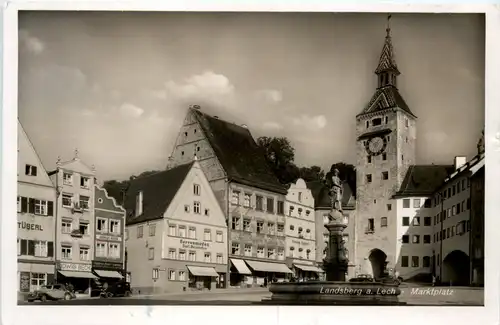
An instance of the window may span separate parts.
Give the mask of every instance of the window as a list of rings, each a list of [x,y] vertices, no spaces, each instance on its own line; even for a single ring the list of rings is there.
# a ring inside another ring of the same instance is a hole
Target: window
[[[114,234],[120,234],[121,232],[120,225],[120,221],[118,220],[110,220],[109,223],[110,232]],[[151,225],[149,226],[149,230],[150,236],[155,236],[154,235],[154,229],[155,225]],[[151,229],[153,226],[153,234],[151,235]]]
[[[243,219],[243,230],[246,231],[250,232],[251,231],[251,227],[250,226],[251,221],[252,220],[244,218],[246,219]]]
[[[279,215],[283,215],[284,213],[284,202],[282,201],[278,201],[277,204],[277,212]]]
[[[387,217],[382,217],[381,220],[381,227],[387,227]]]
[[[100,232],[107,232],[107,219],[97,218],[97,231]]]
[[[329,223],[329,215],[327,214],[323,214],[323,224],[325,225]]]
[[[386,116],[384,117],[385,123],[386,124],[388,124],[388,116]]]
[[[205,209],[205,216],[209,216],[209,209]]]
[[[73,196],[70,194],[63,193],[62,198],[62,203],[63,207],[72,207],[72,202]]]
[[[263,211],[263,197],[261,196],[256,196],[256,210]]]
[[[384,153],[382,155],[382,160],[385,160],[383,161],[387,160],[387,155],[388,154]]]
[[[284,248],[278,248],[278,258],[279,260],[283,260],[285,256],[284,255]]]
[[[387,210],[390,211],[392,210],[392,205],[391,204],[387,204]]]
[[[389,176],[388,177],[388,172],[382,172],[382,179],[384,180],[388,180]]]
[[[44,273],[31,273],[30,286],[30,291],[38,290],[43,286],[47,284],[46,281],[46,274]]]
[[[204,232],[204,241],[211,241],[211,230],[209,229],[205,229]]]
[[[200,202],[196,201],[194,201],[193,210],[194,213],[197,214],[201,214],[201,206]]]
[[[188,257],[189,259],[189,261],[196,261],[196,252],[192,251],[189,251]]]
[[[409,219],[411,218],[407,217],[403,217],[402,221],[402,225],[405,226],[409,226],[409,222],[410,224]]]
[[[138,226],[137,229],[137,238],[142,238],[143,236],[143,226]]]
[[[240,253],[240,247],[239,243],[232,243],[231,249],[231,253],[234,255],[239,255]]]
[[[301,216],[302,212],[302,208],[299,207],[298,210],[298,215]]]
[[[298,201],[301,202],[302,202],[302,192],[298,192]]]
[[[34,201],[35,203],[35,209],[34,213],[37,215],[47,215],[48,210],[47,207],[48,203],[46,202],[48,201],[35,199]]]
[[[424,217],[424,226],[431,226],[431,217]]]
[[[431,239],[430,235],[424,235],[423,238],[423,243],[425,244],[429,244],[431,243]]]
[[[294,228],[294,225],[290,225],[289,227],[291,231],[292,230],[293,232]]]
[[[219,253],[218,253],[216,257],[216,263],[219,264],[223,264],[223,255]]]
[[[372,181],[372,175],[371,174],[367,174],[366,177],[366,181],[367,183],[371,183]]]
[[[431,200],[429,199],[425,199],[424,204],[424,208],[431,208]]]
[[[240,192],[238,191],[234,191],[233,189],[232,196],[232,201],[231,201],[233,205],[239,205],[239,200]]]
[[[372,163],[372,158],[369,154],[367,157],[367,163]]]
[[[257,221],[257,233],[261,233],[263,232],[263,228],[264,224],[262,221]]]
[[[36,257],[47,257],[47,241],[41,241],[35,240],[34,243],[35,248],[34,255]]]
[[[186,277],[186,272],[184,271],[179,271],[179,281],[185,281]]]
[[[401,256],[401,267],[408,267],[409,265],[409,257],[407,256]]]
[[[108,256],[112,258],[120,258],[120,245],[115,243],[109,243],[109,254]]]
[[[279,236],[280,234],[283,235],[284,229],[284,224],[282,224],[278,223],[277,226],[277,232]]]
[[[274,259],[275,259],[276,256],[275,255],[276,252],[275,249],[272,249],[268,248],[267,253],[267,258]]]
[[[244,207],[250,207],[251,201],[251,194],[245,193],[244,196]]]
[[[89,189],[90,187],[90,178],[86,177],[82,177],[84,176],[80,177],[80,187],[82,188]]]
[[[452,195],[455,195],[456,193],[456,185],[453,185],[452,190]]]
[[[368,232],[374,232],[374,220],[375,219],[372,218],[368,219]]]
[[[179,226],[178,231],[178,236],[181,237],[185,238],[186,236],[186,227],[184,226]]]
[[[63,173],[63,184],[65,185],[72,186],[73,184],[73,175],[70,173]]]
[[[453,216],[457,214],[457,210],[455,205],[453,205],[452,208],[452,214],[451,215]]]
[[[250,244],[245,244],[244,247],[244,255],[247,256],[252,256],[252,245]]]
[[[417,256],[412,256],[412,265],[410,266],[415,267],[419,267],[419,257]]]
[[[272,198],[267,198],[267,212],[270,213],[274,213],[274,199]]]
[[[402,238],[402,243],[404,244],[408,244],[409,242],[409,235],[403,235]]]
[[[72,258],[72,247],[68,246],[63,246],[61,250],[61,256],[63,260],[71,260]]]
[[[171,259],[176,259],[176,249],[169,249],[168,258]]]
[[[257,249],[257,257],[263,258],[264,256],[264,247],[260,246]]]
[[[430,267],[430,257],[428,256],[424,256],[423,259],[423,267]]]
[[[89,224],[85,222],[80,221],[79,224],[79,230],[82,235],[89,235]]]
[[[223,242],[223,232],[221,231],[217,231],[216,234],[216,241],[219,242]]]
[[[186,260],[186,255],[185,251],[179,250],[179,260]]]
[[[192,227],[189,227],[189,238],[194,239],[196,239],[196,228]]]
[[[187,213],[191,212],[190,211],[190,206],[189,205],[185,205],[184,207],[184,211]]]
[[[407,119],[405,119],[405,127],[409,127],[409,120]]]
[[[420,217],[414,217],[413,220],[413,226],[420,226]]]
[[[71,233],[72,231],[72,222],[69,220],[62,220],[61,225],[62,234],[63,233]]]
[[[268,232],[269,234],[274,235],[275,233],[275,224],[271,222],[268,222],[267,226]]]
[[[196,184],[193,184],[193,194],[199,196],[200,194],[200,185]]]
[[[80,257],[79,255],[80,260],[84,261],[88,261],[90,260],[89,249],[88,247],[80,247],[79,251],[80,253]]]
[[[149,248],[148,253],[148,259],[150,260],[154,260],[154,247],[150,247],[152,248]]]
[[[413,235],[412,238],[412,243],[415,244],[419,244],[420,242],[420,235]]]
[[[154,279],[158,279],[159,277],[159,269],[157,268],[153,268],[152,271],[152,278]]]
[[[102,242],[97,242],[96,245],[96,256],[99,257],[106,257],[107,255],[107,244]]]
[[[238,217],[232,217],[232,229],[235,230],[239,230],[240,228],[240,218]]]
[[[204,255],[204,262],[207,263],[211,263],[211,254],[209,252],[205,252]]]
[[[80,195],[79,200],[79,207],[80,209],[84,209],[88,210],[89,208],[89,202],[90,198],[87,196]]]
[[[176,280],[176,274],[175,270],[169,270],[169,276],[168,274],[169,280],[174,281]]]
[[[403,199],[403,208],[410,208],[410,199]]]
[[[421,204],[420,199],[414,199],[413,202],[414,203],[413,206],[415,208],[420,208]]]
[[[369,128],[369,121],[366,121],[366,128]]]
[[[372,120],[372,125],[374,126],[378,126],[382,124],[382,119],[380,118],[376,118]]]
[[[32,165],[26,164],[25,169],[25,175],[32,176],[37,176],[37,167]]]
[[[303,229],[304,228],[300,227],[298,229],[298,235],[300,238],[303,237]]]
[[[472,207],[471,206],[470,198],[468,198],[466,202],[467,202],[466,205],[467,210],[468,210]]]
[[[174,236],[178,235],[176,233],[176,226],[174,225],[169,225],[169,236]]]

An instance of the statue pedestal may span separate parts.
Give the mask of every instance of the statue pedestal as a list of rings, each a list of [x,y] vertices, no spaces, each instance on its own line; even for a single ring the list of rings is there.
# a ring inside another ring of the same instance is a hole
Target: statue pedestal
[[[326,281],[345,281],[346,273],[348,269],[348,261],[344,251],[343,242],[343,231],[347,226],[342,222],[343,216],[341,212],[337,210],[331,210],[330,215],[332,221],[325,226],[329,232],[328,254],[324,262],[324,268],[326,275]]]

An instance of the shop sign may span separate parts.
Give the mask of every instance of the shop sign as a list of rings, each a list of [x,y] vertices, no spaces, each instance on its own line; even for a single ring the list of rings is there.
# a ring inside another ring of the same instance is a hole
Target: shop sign
[[[314,262],[306,260],[296,259],[295,259],[291,261],[293,262],[291,263],[295,264],[310,265],[314,265]]]
[[[23,292],[29,292],[30,290],[30,272],[21,272],[20,275],[20,291]]]
[[[310,242],[301,240],[302,241],[296,240],[292,240],[292,243],[295,244],[302,246],[309,246]]]
[[[95,269],[110,270],[114,270],[121,271],[123,268],[123,264],[121,263],[112,262],[100,261],[92,261],[92,268]]]
[[[42,225],[33,223],[24,222],[19,221],[18,224],[18,228],[20,229],[24,229],[32,231],[43,231],[43,229]]]
[[[104,235],[96,234],[96,239],[99,240],[116,241],[121,241],[121,237],[120,236],[116,236]]]
[[[77,271],[90,272],[91,270],[91,265],[89,264],[66,263],[59,263],[58,265],[58,269],[62,271]]]
[[[206,242],[191,240],[187,240],[181,239],[180,242],[183,248],[194,249],[207,249],[209,248],[209,244],[210,243]]]

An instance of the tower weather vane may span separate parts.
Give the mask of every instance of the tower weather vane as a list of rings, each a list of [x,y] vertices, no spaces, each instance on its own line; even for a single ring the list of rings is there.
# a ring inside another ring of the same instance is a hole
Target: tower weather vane
[[[388,14],[387,19],[387,29],[386,27],[387,37],[391,36],[390,35],[390,20],[392,17],[392,15],[390,14]]]

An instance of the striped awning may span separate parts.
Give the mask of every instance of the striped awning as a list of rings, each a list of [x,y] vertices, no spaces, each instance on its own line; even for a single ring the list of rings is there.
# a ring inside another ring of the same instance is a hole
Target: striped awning
[[[246,260],[246,261],[251,268],[255,271],[265,272],[280,273],[288,273],[293,274],[293,273],[285,264],[279,263],[272,263],[256,261],[252,261]]]
[[[232,263],[237,270],[239,274],[246,275],[250,275],[252,274],[250,270],[247,266],[243,260],[237,259],[230,259]]]
[[[78,271],[59,271],[59,273],[66,277],[83,278],[97,278],[95,275],[90,272]]]
[[[295,267],[303,271],[310,271],[318,273],[323,273],[325,272],[321,269],[317,267],[308,265],[297,264],[293,264]]]
[[[94,270],[94,271],[97,275],[101,277],[112,278],[116,278],[120,279],[123,277],[120,273],[116,271],[104,270]]]
[[[188,269],[191,274],[195,276],[206,276],[215,277],[219,276],[215,269],[211,267],[188,266],[187,266]]]

